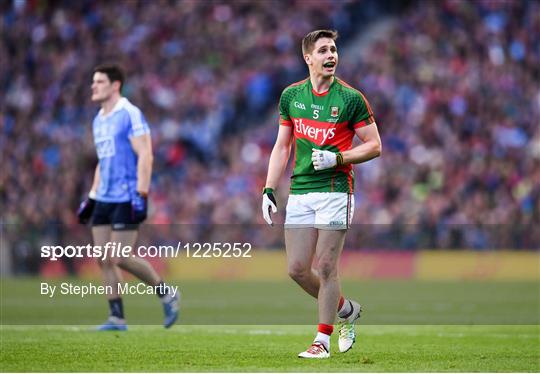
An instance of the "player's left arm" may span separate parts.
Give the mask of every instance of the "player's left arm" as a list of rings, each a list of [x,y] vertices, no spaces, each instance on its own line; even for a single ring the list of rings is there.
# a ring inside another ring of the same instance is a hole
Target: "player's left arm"
[[[374,123],[355,129],[355,134],[363,143],[349,150],[342,152],[343,164],[356,164],[364,162],[380,156],[382,151],[382,144],[376,123]]]
[[[372,122],[371,124],[365,126],[359,127],[354,130],[356,134],[363,143],[349,150],[335,153],[331,151],[315,149],[314,147],[312,150],[312,160],[314,169],[318,171],[336,167],[341,165],[361,163],[380,156],[382,150],[382,146],[376,123]]]
[[[153,156],[151,138],[150,134],[148,133],[142,135],[133,137],[130,138],[131,145],[138,158],[137,165],[137,184],[136,191],[145,195],[147,195],[149,190],[150,185],[153,161]]]

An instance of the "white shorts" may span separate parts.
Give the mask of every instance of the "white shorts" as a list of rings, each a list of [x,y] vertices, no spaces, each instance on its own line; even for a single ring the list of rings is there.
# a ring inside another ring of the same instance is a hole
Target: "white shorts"
[[[354,195],[341,192],[313,192],[311,193],[296,195],[289,195],[286,211],[285,228],[298,228],[313,227],[318,229],[333,230],[341,230],[346,229],[351,225],[354,208]]]

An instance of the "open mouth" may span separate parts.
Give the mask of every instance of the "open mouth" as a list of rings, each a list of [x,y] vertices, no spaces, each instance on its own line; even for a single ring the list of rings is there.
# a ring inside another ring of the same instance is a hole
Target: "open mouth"
[[[333,61],[329,61],[331,62],[327,62],[324,64],[323,65],[324,68],[331,68],[335,67],[336,63]]]

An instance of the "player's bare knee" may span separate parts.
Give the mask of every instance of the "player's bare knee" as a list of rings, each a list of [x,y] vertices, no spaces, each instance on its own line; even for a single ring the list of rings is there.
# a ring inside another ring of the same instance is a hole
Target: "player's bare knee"
[[[326,281],[331,280],[337,277],[337,267],[335,262],[323,258],[319,260],[318,269],[319,276],[321,281]]]
[[[288,273],[291,278],[296,281],[301,281],[307,277],[310,270],[309,268],[306,268],[306,266],[300,262],[294,262],[288,265]]]

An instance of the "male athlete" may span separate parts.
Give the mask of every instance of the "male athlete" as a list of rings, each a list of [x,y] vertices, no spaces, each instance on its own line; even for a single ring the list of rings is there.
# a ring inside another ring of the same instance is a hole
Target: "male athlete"
[[[317,30],[306,35],[302,42],[302,53],[309,70],[309,78],[289,86],[282,93],[279,104],[280,124],[276,142],[270,157],[262,207],[263,215],[268,224],[272,224],[271,212],[277,213],[277,204],[273,193],[286,167],[293,141],[295,145],[295,161],[288,203],[286,208],[285,239],[289,275],[309,294],[317,299],[319,319],[318,332],[312,345],[298,356],[302,358],[328,358],[330,354],[330,340],[337,311],[339,327],[339,350],[346,353],[355,343],[354,323],[360,316],[361,308],[358,303],[341,296],[337,268],[347,229],[351,223],[354,206],[352,165],[373,159],[381,154],[381,141],[370,106],[362,94],[335,76],[338,55],[335,43],[337,32],[330,30]],[[363,142],[358,147],[351,148],[354,134]],[[318,260],[317,272],[311,269],[315,254]]]
[[[125,76],[117,65],[100,65],[94,69],[91,100],[101,104],[101,109],[93,120],[93,134],[98,160],[91,190],[87,199],[82,202],[78,212],[79,222],[84,223],[91,222],[94,245],[103,247],[107,242],[117,243],[134,248],[137,236],[138,225],[147,218],[147,199],[151,178],[153,157],[149,127],[141,111],[120,94]],[[164,325],[168,329],[178,318],[178,295],[172,293],[149,263],[145,260],[137,257],[109,257],[99,262],[104,276],[104,285],[112,287],[113,293],[108,295],[110,310],[109,319],[97,330],[126,330],[127,326],[124,316],[122,297],[118,294],[117,286],[121,279],[120,269],[127,271],[149,285],[154,286],[157,294],[162,302],[165,316]]]

